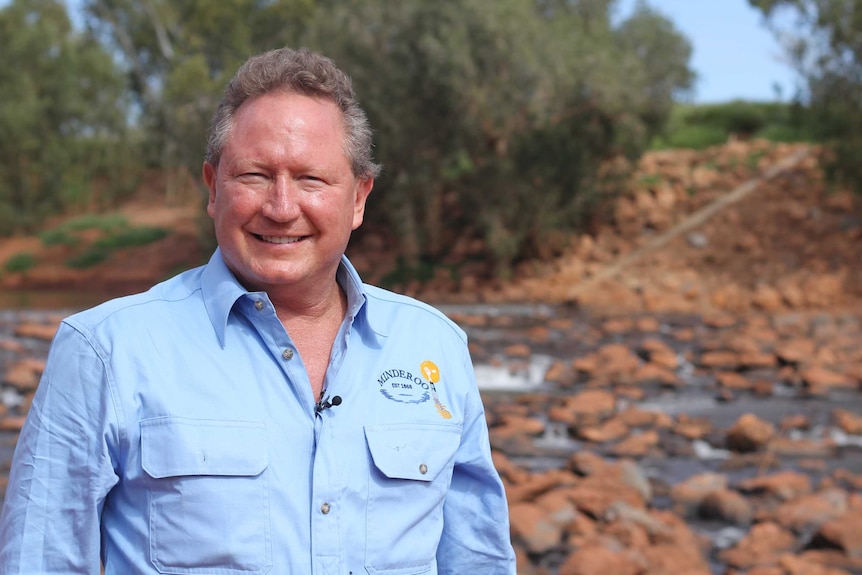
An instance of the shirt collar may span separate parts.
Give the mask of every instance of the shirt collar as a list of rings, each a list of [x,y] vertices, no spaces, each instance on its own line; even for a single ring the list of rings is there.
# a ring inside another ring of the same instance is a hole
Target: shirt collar
[[[227,266],[222,256],[220,248],[216,248],[202,274],[201,285],[203,299],[209,318],[221,344],[225,342],[225,332],[229,316],[237,300],[251,292],[244,288]],[[369,335],[385,336],[374,323],[368,311],[368,301],[364,286],[358,273],[346,256],[342,256],[336,276],[338,282],[347,295],[347,317],[360,330],[362,325],[368,325]]]

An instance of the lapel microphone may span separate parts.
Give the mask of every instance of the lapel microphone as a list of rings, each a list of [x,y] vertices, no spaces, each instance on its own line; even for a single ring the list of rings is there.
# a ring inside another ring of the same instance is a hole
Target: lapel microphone
[[[317,402],[315,409],[316,414],[320,414],[323,410],[331,408],[331,407],[340,405],[342,402],[342,397],[336,395],[331,398],[331,402],[329,398],[324,398]]]

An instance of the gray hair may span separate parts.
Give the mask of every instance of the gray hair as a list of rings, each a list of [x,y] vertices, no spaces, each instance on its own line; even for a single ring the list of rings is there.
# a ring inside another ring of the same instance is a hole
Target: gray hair
[[[381,166],[372,160],[372,131],[366,115],[356,100],[350,78],[336,66],[329,58],[305,49],[296,50],[284,48],[266,52],[250,58],[239,69],[226,88],[221,101],[211,121],[207,142],[206,161],[212,165],[217,166],[234,124],[236,111],[248,99],[274,92],[295,93],[331,101],[337,105],[342,115],[345,137],[343,146],[354,176],[363,179],[379,176]]]

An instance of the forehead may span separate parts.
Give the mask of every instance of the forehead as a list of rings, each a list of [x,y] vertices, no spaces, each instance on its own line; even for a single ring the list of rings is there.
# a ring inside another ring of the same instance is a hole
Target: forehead
[[[343,133],[343,115],[334,101],[325,98],[309,96],[293,92],[277,91],[250,98],[241,104],[234,114],[234,129],[268,127],[273,130],[286,129],[312,129],[316,131]]]

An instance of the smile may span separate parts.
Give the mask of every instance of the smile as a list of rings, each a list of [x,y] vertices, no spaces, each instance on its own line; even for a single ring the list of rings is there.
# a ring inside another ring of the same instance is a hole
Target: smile
[[[301,236],[270,236],[258,235],[257,237],[263,241],[268,243],[281,244],[286,244],[295,243],[300,241],[304,238]]]

